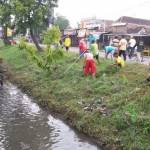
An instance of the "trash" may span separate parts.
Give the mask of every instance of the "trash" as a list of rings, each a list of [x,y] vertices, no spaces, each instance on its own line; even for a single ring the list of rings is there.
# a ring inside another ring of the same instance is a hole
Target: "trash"
[[[105,103],[104,105],[103,99],[104,101],[104,97],[101,98],[97,100],[96,99],[92,99],[90,102],[82,101],[84,100],[80,101],[79,101],[76,103],[82,107],[84,111],[89,112],[93,112],[94,111],[99,113],[104,116],[107,116],[111,114],[111,113],[108,109],[106,105]]]

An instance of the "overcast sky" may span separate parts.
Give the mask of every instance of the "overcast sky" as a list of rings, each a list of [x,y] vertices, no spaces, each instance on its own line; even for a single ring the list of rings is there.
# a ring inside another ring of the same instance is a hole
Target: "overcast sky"
[[[57,13],[62,15],[69,19],[71,26],[75,27],[76,25],[77,27],[77,22],[81,22],[79,21],[83,18],[91,17],[95,17],[94,16],[101,19],[108,19],[115,20],[124,15],[127,16],[137,17],[139,18],[150,19],[150,10],[149,12],[150,6],[150,0],[59,0],[59,4],[58,2],[59,7],[56,9],[55,10],[55,14],[57,14]]]

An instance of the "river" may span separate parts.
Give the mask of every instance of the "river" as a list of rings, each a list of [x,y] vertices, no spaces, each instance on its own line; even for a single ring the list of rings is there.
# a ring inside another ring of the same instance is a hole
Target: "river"
[[[100,148],[93,143],[88,140],[88,138],[83,135],[76,132],[59,119],[54,117],[47,112],[41,109],[33,100],[23,93],[13,85],[8,82],[0,91],[0,150],[100,150]]]

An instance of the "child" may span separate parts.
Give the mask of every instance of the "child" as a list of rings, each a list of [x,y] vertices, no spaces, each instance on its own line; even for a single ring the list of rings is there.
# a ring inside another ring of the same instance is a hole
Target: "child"
[[[92,77],[94,78],[96,74],[96,66],[93,56],[93,54],[88,51],[84,54],[85,61],[84,64],[85,64],[84,69],[84,74],[86,77],[89,73],[90,71],[92,73]]]
[[[109,54],[111,54],[111,58],[113,58],[113,55],[117,50],[118,49],[112,46],[106,46],[105,49],[105,56],[107,60]]]
[[[115,65],[116,65],[120,67],[124,67],[125,66],[125,62],[124,61],[119,55],[116,51],[114,54]]]

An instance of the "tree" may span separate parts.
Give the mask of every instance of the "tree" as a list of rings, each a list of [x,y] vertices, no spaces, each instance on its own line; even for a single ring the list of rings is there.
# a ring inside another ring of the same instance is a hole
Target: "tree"
[[[62,30],[63,30],[67,28],[68,26],[69,28],[69,20],[67,19],[63,16],[57,16],[55,21],[55,25],[58,25],[61,31]]]
[[[3,40],[5,45],[11,44],[10,43],[7,35],[7,31],[9,27],[10,29],[13,23],[12,22],[12,16],[13,12],[11,4],[9,0],[0,0],[0,25],[2,26],[3,30]]]
[[[23,30],[24,32],[27,28],[28,29],[30,30],[30,34],[34,43],[39,51],[41,51],[42,50],[38,42],[36,33],[39,29],[42,30],[43,25],[47,25],[49,21],[49,17],[53,11],[52,12],[53,8],[57,6],[57,1],[59,0],[0,0],[0,18],[1,22],[0,23],[3,25],[4,29],[4,33],[8,32],[7,31],[7,27],[10,26],[11,20],[11,16],[15,17],[14,18],[15,25],[19,31]],[[6,40],[7,36],[5,33],[5,38]]]
[[[13,9],[14,7],[15,9],[15,17],[16,21],[15,21],[17,26],[21,29],[23,28],[27,29],[27,27],[30,31],[30,34],[32,39],[35,44],[35,45],[40,52],[42,49],[39,44],[37,39],[36,32],[39,29],[44,25],[42,24],[46,24],[46,20],[47,20],[49,16],[47,15],[51,15],[48,13],[51,12],[50,10],[57,6],[57,1],[59,0],[24,0],[26,1],[18,0],[12,0]]]

